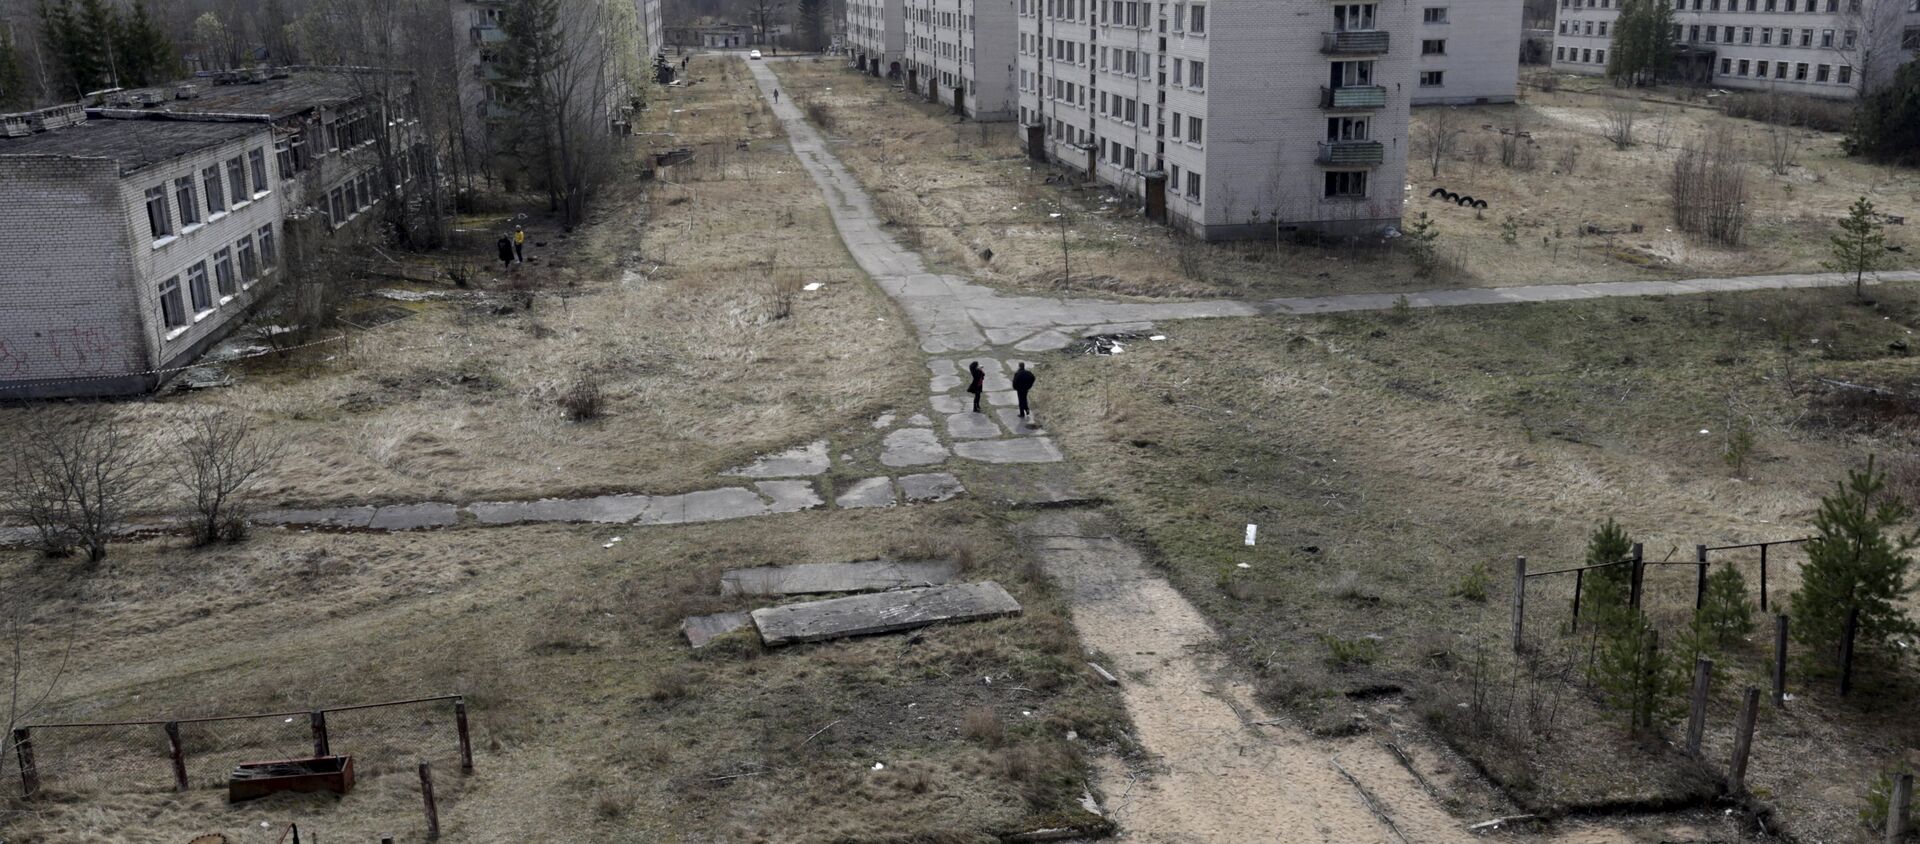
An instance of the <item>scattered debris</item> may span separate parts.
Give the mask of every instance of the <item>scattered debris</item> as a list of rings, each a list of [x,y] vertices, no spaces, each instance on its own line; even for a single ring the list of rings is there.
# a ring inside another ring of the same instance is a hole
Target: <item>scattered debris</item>
[[[1119,679],[1097,663],[1088,662],[1089,667],[1105,682],[1110,685],[1119,686]]]
[[[836,593],[874,592],[916,587],[944,585],[960,573],[958,564],[950,560],[915,561],[870,560],[857,562],[809,564],[747,568],[726,571],[719,580],[722,595],[747,595],[768,596]]]
[[[1467,826],[1469,832],[1494,829],[1504,824],[1526,820],[1533,820],[1538,817],[1532,813],[1512,816],[1500,817]]]
[[[819,290],[825,286],[823,282],[811,282],[803,286],[802,290],[810,292]]]
[[[1125,353],[1124,343],[1144,339],[1144,335],[1133,333],[1115,333],[1090,336],[1083,339],[1075,348],[1078,353],[1092,355],[1109,355]]]
[[[1249,523],[1246,527],[1244,542],[1245,546],[1254,546],[1256,543],[1257,532],[1258,528],[1256,524]]]
[[[1021,605],[995,581],[939,586],[800,603],[754,610],[750,616],[768,647],[911,629],[943,621],[979,620],[1021,613]]]

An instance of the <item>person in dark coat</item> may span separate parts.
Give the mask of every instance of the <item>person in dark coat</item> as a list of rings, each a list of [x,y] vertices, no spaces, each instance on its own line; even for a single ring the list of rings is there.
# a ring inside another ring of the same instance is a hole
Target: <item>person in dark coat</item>
[[[1030,418],[1029,399],[1029,393],[1036,380],[1035,374],[1027,369],[1025,363],[1020,363],[1016,372],[1012,378],[1012,385],[1017,395],[1018,401],[1018,413],[1021,418]]]
[[[509,269],[514,262],[516,258],[512,236],[503,235],[497,242],[498,257],[503,263],[503,271]]]
[[[984,391],[984,385],[985,371],[976,360],[968,365],[971,378],[967,391],[973,395],[972,411],[976,413],[981,412],[981,398]]]

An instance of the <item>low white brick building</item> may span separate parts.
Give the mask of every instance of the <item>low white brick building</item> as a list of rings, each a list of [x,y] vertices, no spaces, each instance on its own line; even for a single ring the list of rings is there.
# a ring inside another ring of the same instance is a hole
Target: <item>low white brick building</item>
[[[849,60],[858,70],[873,76],[893,79],[904,78],[905,42],[905,0],[846,0],[848,51]]]
[[[1792,94],[1841,99],[1857,98],[1863,86],[1879,85],[1920,50],[1920,0],[1671,0],[1674,4],[1675,78],[1728,88],[1779,91]],[[1562,0],[1555,30],[1552,67],[1558,71],[1596,75],[1605,73],[1618,7],[1618,0]]]
[[[1148,215],[1206,240],[1270,236],[1294,228],[1367,233],[1399,222],[1403,205],[1409,107],[1414,93],[1420,7],[1398,3],[1339,3],[1322,0],[1214,0],[1210,2],[1137,2],[1130,0],[1018,0],[1018,118],[1030,155],[1079,170],[1142,201]]]
[[[1423,0],[1414,31],[1420,39],[1412,100],[1413,105],[1508,103],[1516,101],[1523,19],[1523,0]]]
[[[1016,97],[1013,80],[1016,25],[1013,0],[904,0],[904,79],[908,90],[952,107],[956,113],[982,120],[1003,120],[1012,118]]]
[[[268,167],[275,139],[267,123],[105,119],[0,141],[0,227],[18,245],[0,273],[0,399],[140,393],[165,380],[155,370],[181,366],[223,336],[259,297],[280,262],[285,195]]]

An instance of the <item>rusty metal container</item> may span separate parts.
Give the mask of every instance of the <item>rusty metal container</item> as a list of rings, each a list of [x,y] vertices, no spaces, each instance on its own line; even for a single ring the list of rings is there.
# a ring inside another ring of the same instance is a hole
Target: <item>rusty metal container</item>
[[[236,767],[229,780],[229,801],[235,803],[285,792],[329,792],[344,795],[352,789],[354,778],[352,756],[324,756],[307,758],[243,763]]]

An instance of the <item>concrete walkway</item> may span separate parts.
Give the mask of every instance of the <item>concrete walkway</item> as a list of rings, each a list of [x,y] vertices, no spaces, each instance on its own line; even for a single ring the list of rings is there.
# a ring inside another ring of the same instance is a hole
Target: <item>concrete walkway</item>
[[[792,148],[827,197],[830,211],[854,260],[907,311],[928,354],[970,352],[1008,345],[1020,353],[1062,349],[1080,336],[1121,330],[1146,331],[1157,321],[1276,314],[1312,314],[1393,308],[1402,293],[1372,293],[1243,301],[1219,300],[1137,303],[1008,294],[955,276],[930,272],[919,255],[891,238],[857,178],[828,150],[827,144],[789,97],[772,104],[775,116],[784,123]],[[1404,293],[1408,306],[1420,308],[1547,302],[1613,297],[1636,297],[1851,285],[1850,276],[1816,273],[1666,281],[1640,281],[1420,291]],[[765,95],[778,85],[766,62],[748,63]],[[1920,282],[1920,271],[1880,272],[1879,282]]]

